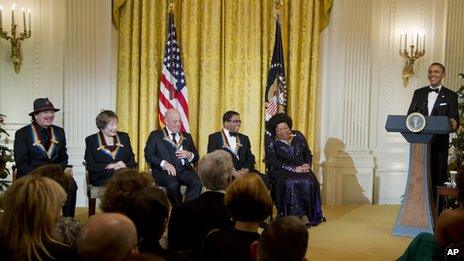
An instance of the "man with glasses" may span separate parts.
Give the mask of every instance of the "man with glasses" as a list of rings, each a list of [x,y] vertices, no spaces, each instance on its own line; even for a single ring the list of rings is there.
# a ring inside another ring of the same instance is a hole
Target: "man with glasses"
[[[240,114],[235,111],[227,111],[223,116],[223,129],[220,131],[209,135],[208,144],[208,153],[217,150],[224,150],[232,155],[234,168],[233,177],[239,177],[249,172],[253,172],[259,175],[263,180],[266,186],[269,188],[269,180],[267,176],[262,174],[255,170],[255,156],[252,154],[250,141],[247,135],[239,133],[239,130],[241,126],[241,121]]]
[[[251,147],[249,139],[246,135],[239,133],[239,130],[241,126],[241,121],[239,113],[235,111],[227,111],[223,116],[223,129],[210,135],[208,141],[208,153],[221,149],[231,154],[233,161],[234,170],[233,175],[236,177],[240,177],[249,171],[254,169],[255,158],[251,151]]]

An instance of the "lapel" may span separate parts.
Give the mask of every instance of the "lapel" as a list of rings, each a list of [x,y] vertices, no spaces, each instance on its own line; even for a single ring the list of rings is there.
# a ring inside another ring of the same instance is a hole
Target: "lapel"
[[[179,166],[182,165],[181,160],[176,157],[175,152],[179,149],[181,145],[183,145],[185,138],[182,134],[183,133],[179,132],[180,137],[179,144],[174,143],[172,140],[166,127],[165,126],[162,130],[163,138],[163,143],[167,150],[172,163]],[[185,150],[185,145],[184,148]]]
[[[226,135],[223,128],[220,133],[220,137],[222,145],[222,148],[227,150],[234,156],[238,159],[239,159],[242,145],[240,141],[239,135],[237,132],[236,141],[236,147],[235,151],[231,148]]]
[[[446,98],[444,92],[444,86],[442,86],[439,93],[432,110],[430,116],[435,115],[436,112],[440,104],[446,101]]]
[[[32,138],[33,147],[38,148],[43,154],[47,156],[48,159],[52,159],[56,153],[55,152],[57,151],[59,142],[58,140],[57,133],[56,129],[52,126],[50,126],[50,135],[49,133],[50,145],[47,151],[43,145],[42,146],[43,141],[40,139],[38,127],[33,123],[31,123],[30,131]]]

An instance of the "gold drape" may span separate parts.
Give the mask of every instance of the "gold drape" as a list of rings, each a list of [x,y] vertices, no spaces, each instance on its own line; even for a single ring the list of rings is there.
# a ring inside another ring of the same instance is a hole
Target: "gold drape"
[[[248,0],[174,0],[175,20],[189,94],[189,116],[190,130],[201,156],[206,153],[208,135],[222,128],[222,114],[228,110],[236,110],[241,114],[242,122],[241,132],[249,136],[259,167],[264,154],[263,134],[264,130],[263,96],[274,43],[276,7],[273,0],[252,1]],[[117,111],[121,129],[129,133],[140,167],[145,168],[143,152],[150,131],[159,127],[157,114],[159,82],[166,36],[167,0],[113,0],[113,20],[118,29],[119,50],[118,57]],[[294,121],[294,129],[300,130],[308,139],[310,146],[314,145],[315,97],[316,93],[319,37],[319,33],[327,24],[332,0],[284,0],[280,10],[288,92],[288,112]]]

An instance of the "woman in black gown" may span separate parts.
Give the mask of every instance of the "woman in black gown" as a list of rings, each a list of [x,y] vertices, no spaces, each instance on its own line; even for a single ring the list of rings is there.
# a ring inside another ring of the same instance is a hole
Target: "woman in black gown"
[[[312,226],[316,225],[325,220],[322,214],[320,191],[320,186],[318,181],[311,169],[312,163],[312,155],[306,140],[302,133],[298,131],[292,131],[292,121],[290,117],[283,113],[278,113],[271,118],[266,126],[269,133],[266,138],[266,164],[273,189],[274,198],[278,212],[278,216],[283,216],[292,215],[300,217],[305,223]]]

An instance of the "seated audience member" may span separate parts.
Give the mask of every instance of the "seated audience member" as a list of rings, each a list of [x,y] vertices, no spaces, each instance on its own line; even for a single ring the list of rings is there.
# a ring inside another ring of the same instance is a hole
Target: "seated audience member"
[[[116,171],[114,176],[108,181],[104,194],[103,194],[100,207],[105,212],[116,212],[126,214],[128,205],[128,203],[134,201],[136,192],[146,187],[153,186],[153,181],[152,177],[148,174],[144,172],[140,173],[136,170],[127,168]]]
[[[199,196],[199,198],[174,206],[171,213],[168,230],[168,236],[169,248],[173,250],[199,250],[202,242],[207,233],[213,229],[229,230],[233,227],[233,223],[224,203],[224,195],[232,176],[233,168],[231,157],[226,151],[218,150],[204,156],[199,162],[198,173],[206,191]]]
[[[115,212],[124,214],[133,221],[136,227],[140,243],[139,247],[141,252],[147,252],[155,254],[159,256],[164,256],[168,254],[160,245],[159,241],[165,230],[169,213],[169,202],[165,193],[160,189],[153,185],[153,181],[151,175],[143,172],[139,174],[136,170],[128,169],[116,171],[114,176],[108,182],[102,199],[101,208],[104,212]]]
[[[140,190],[135,194],[134,201],[126,202],[128,208],[125,213],[134,223],[137,229],[139,241],[139,251],[142,252],[151,253],[160,256],[165,256],[168,254],[160,245],[160,240],[165,230],[169,214],[169,201],[164,191],[154,186],[149,186]]]
[[[138,253],[137,246],[137,235],[135,226],[129,218],[121,214],[115,213],[105,213],[101,214],[98,214],[90,218],[88,222],[83,227],[80,232],[76,241],[76,247],[80,260],[93,260],[97,261],[121,260],[128,255]]]
[[[4,196],[3,207],[4,211],[1,216],[0,233],[2,239],[0,253],[0,259],[5,260],[74,260],[75,254],[69,246],[58,240],[57,235],[57,222],[58,218],[61,214],[61,207],[66,199],[66,193],[62,187],[56,182],[49,178],[33,175],[28,175],[17,180],[9,187]]]
[[[14,143],[14,156],[17,169],[17,176],[22,177],[30,173],[39,167],[45,165],[54,164],[58,164],[65,168],[68,166],[68,158],[65,133],[63,129],[53,124],[55,113],[61,109],[55,108],[48,98],[37,98],[33,104],[33,111],[28,115],[32,118],[32,123],[16,131]],[[77,184],[74,179],[70,175],[71,183],[64,189],[67,193],[67,200],[63,208],[63,215],[67,217],[74,217],[76,202]]]
[[[279,218],[271,223],[263,232],[258,242],[253,242],[252,253],[256,256],[255,260],[264,261],[279,261],[283,260],[288,261],[299,261],[306,260],[305,256],[308,244],[308,232],[304,223],[298,218],[294,216],[288,216]]]
[[[135,168],[136,164],[134,154],[132,150],[129,136],[127,133],[117,131],[118,125],[118,118],[115,112],[108,110],[104,110],[98,114],[95,120],[99,132],[89,136],[85,139],[86,144],[85,155],[86,169],[89,173],[90,183],[95,186],[102,186],[106,184],[109,178],[113,176],[114,172],[119,169],[126,168]]]
[[[429,233],[421,233],[415,237],[403,254],[398,260],[419,260],[442,259],[447,255],[446,248],[452,244],[464,243],[464,174],[460,173],[457,178],[458,199],[460,203],[460,207],[456,209],[447,209],[440,213],[435,230],[435,236]]]
[[[278,212],[278,216],[283,216],[292,215],[300,217],[307,225],[317,225],[326,219],[322,216],[320,189],[320,185],[311,168],[312,162],[312,155],[305,137],[298,131],[292,131],[292,121],[290,117],[283,113],[276,113],[268,122],[266,128],[271,135],[266,137],[266,147],[265,152],[266,163],[269,173],[269,177],[273,186],[273,192],[276,205]]]
[[[67,199],[65,204],[62,208],[62,212],[65,213],[70,204],[74,204],[69,202],[71,201],[74,202],[75,207],[75,201],[77,185],[75,187],[75,182],[73,178],[72,179],[72,174],[68,172],[68,170],[59,164],[51,164],[49,165],[43,165],[39,167],[30,173],[30,175],[40,176],[49,178],[57,182],[64,189],[67,194]],[[70,220],[78,221],[73,217],[60,217],[59,222],[64,222],[73,223]],[[70,197],[70,195],[75,195],[73,196]],[[70,198],[74,197],[73,199]]]
[[[234,229],[228,233],[228,231],[214,230],[209,233],[203,243],[203,258],[206,260],[252,260],[250,248],[252,243],[259,239],[258,229],[259,223],[266,219],[272,212],[272,200],[268,191],[265,185],[259,176],[255,174],[248,174],[233,181],[226,191],[225,200],[226,207],[235,222]]]

